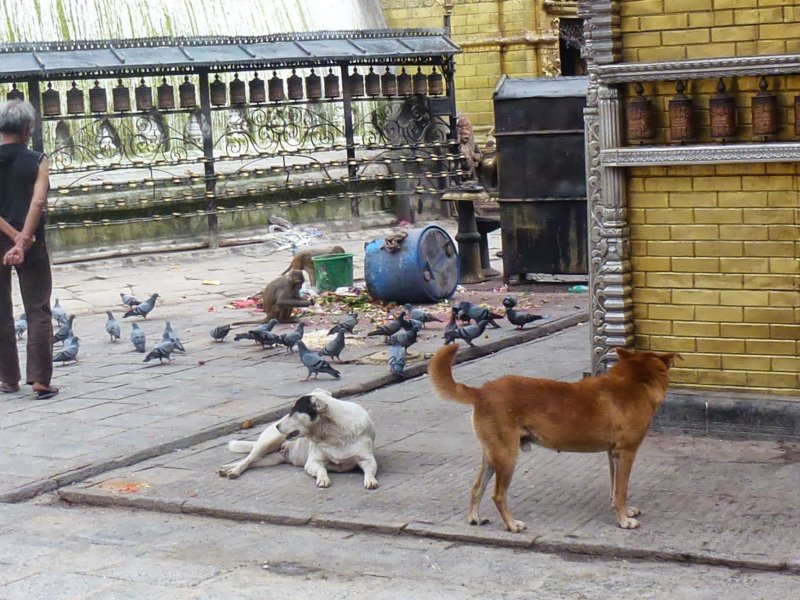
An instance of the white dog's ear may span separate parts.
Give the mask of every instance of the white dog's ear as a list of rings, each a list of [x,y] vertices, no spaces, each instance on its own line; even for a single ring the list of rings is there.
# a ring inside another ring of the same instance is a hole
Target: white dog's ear
[[[321,414],[327,410],[328,406],[325,400],[324,396],[317,394],[315,389],[315,392],[311,394],[312,399],[312,403],[317,412]]]

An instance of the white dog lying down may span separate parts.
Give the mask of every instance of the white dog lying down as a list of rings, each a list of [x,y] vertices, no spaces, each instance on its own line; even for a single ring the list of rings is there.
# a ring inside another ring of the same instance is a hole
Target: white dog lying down
[[[325,488],[331,484],[327,471],[344,472],[360,467],[364,474],[364,488],[377,489],[377,463],[374,457],[374,425],[366,410],[356,403],[335,399],[327,391],[317,388],[309,395],[303,396],[296,401],[289,414],[268,426],[255,441],[231,440],[228,445],[230,452],[249,453],[244,459],[224,465],[218,472],[221,477],[236,478],[254,463],[266,466],[274,466],[285,462],[298,466],[304,466],[306,472],[316,479],[316,486]]]

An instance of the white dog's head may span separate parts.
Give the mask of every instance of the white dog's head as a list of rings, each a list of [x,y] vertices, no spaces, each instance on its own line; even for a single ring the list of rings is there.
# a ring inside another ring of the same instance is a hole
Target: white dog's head
[[[330,392],[317,388],[311,394],[302,396],[296,401],[289,414],[277,423],[277,430],[289,440],[299,437],[308,436],[311,430],[320,420],[327,409],[326,399],[331,398]]]

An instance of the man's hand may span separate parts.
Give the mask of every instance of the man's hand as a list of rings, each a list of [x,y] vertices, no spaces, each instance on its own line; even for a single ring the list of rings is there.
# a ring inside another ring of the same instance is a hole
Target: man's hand
[[[3,264],[7,266],[14,266],[22,264],[24,261],[24,250],[21,245],[16,245],[8,250],[3,257]]]

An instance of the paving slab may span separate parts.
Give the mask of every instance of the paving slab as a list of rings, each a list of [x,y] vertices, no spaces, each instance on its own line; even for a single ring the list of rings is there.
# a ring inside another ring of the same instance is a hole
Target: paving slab
[[[376,425],[379,490],[364,491],[360,472],[332,475],[332,487],[319,490],[302,469],[286,465],[270,468],[253,468],[236,481],[218,477],[218,466],[236,458],[225,449],[229,438],[255,438],[261,429],[226,436],[94,477],[59,491],[60,497],[71,502],[184,512],[247,521],[316,525],[360,531],[366,530],[549,551],[693,562],[800,572],[800,518],[788,507],[796,505],[797,482],[800,478],[800,455],[796,444],[765,441],[736,441],[652,433],[641,447],[631,481],[630,502],[643,510],[640,530],[619,530],[612,515],[606,457],[602,454],[557,453],[537,447],[521,456],[510,491],[510,504],[516,518],[526,521],[529,529],[518,535],[505,532],[488,493],[481,510],[492,522],[482,527],[467,526],[465,516],[470,487],[480,460],[479,448],[469,429],[469,407],[436,399],[425,376],[354,398],[369,410]],[[580,343],[586,328],[579,326],[457,366],[455,379],[477,383],[505,371],[570,380],[574,367],[565,356]],[[542,355],[552,360],[531,360]]]

